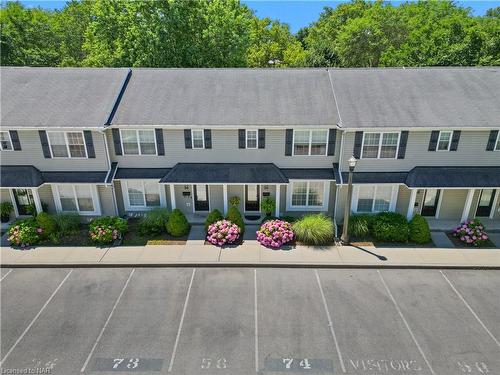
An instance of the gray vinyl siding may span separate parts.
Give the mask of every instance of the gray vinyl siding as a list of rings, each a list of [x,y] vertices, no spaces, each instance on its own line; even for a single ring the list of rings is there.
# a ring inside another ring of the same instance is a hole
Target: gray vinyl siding
[[[209,210],[211,211],[215,209],[218,209],[222,214],[223,212],[224,207],[223,192],[223,186],[221,185],[209,185]]]
[[[54,200],[54,198],[51,185],[45,184],[44,183],[38,190],[40,201],[48,205],[48,212],[51,213],[56,213],[56,208]]]
[[[406,154],[404,159],[360,159],[356,167],[356,171],[360,172],[387,171],[408,171],[417,166],[496,166],[500,165],[500,152],[485,151],[490,132],[488,131],[471,131],[462,129],[459,143],[457,151],[428,151],[429,142],[432,131],[410,131],[408,138],[406,150]],[[345,140],[342,161],[343,165],[342,170],[347,171],[347,160],[353,155],[354,140],[355,132],[349,132],[344,135]]]
[[[112,190],[111,186],[98,185],[97,188],[101,206],[101,216],[114,216],[118,213],[116,213],[113,201]]]
[[[395,211],[405,216],[406,217],[411,193],[410,189],[403,185],[400,185],[399,188],[397,198],[396,207]]]
[[[186,185],[187,189],[186,190],[184,185],[174,185],[175,193],[176,208],[180,209],[184,214],[192,214],[194,209],[193,204],[193,192],[192,185]],[[182,193],[185,191],[190,191],[190,197],[185,196],[184,197]]]
[[[441,206],[438,218],[441,219],[453,219],[460,220],[464,207],[468,191],[467,189],[443,189],[442,192],[442,197]]]
[[[108,143],[112,161],[118,161],[120,168],[163,167],[171,167],[180,162],[205,162],[220,163],[224,162],[241,163],[247,162],[260,163],[275,163],[278,167],[315,168],[330,168],[334,162],[338,161],[340,150],[340,132],[337,132],[335,152],[335,156],[285,156],[285,129],[275,130],[266,129],[265,149],[238,149],[238,129],[226,130],[212,129],[211,133],[212,141],[212,149],[185,149],[184,129],[163,129],[165,156],[149,155],[115,155],[112,131],[107,131]]]
[[[125,211],[123,197],[122,186],[120,181],[114,181],[113,185],[117,204],[118,208],[119,216],[121,216],[125,215]]]
[[[2,165],[32,165],[42,171],[99,171],[108,170],[108,167],[104,142],[104,137],[101,133],[93,131],[92,133],[95,152],[95,158],[44,158],[38,130],[18,130],[18,134],[22,149],[21,151],[15,151],[1,152],[1,161]]]

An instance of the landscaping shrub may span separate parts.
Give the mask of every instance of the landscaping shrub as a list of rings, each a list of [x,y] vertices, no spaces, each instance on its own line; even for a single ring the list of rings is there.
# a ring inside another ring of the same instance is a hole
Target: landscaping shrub
[[[124,233],[126,232],[128,224],[126,220],[118,217],[107,216],[94,219],[92,219],[89,225],[89,235],[92,241],[98,244],[111,244],[116,240],[121,239]]]
[[[294,234],[292,230],[292,225],[285,221],[277,219],[279,220],[271,220],[266,222],[261,225],[260,229],[256,232],[257,236],[257,239],[262,245],[267,247],[278,248],[285,244],[289,242],[294,239]]]
[[[79,230],[81,220],[80,216],[76,213],[60,213],[52,216],[56,223],[58,232],[61,236],[65,236],[73,234]]]
[[[227,220],[221,220],[216,222],[209,225],[206,239],[211,243],[217,246],[222,246],[226,244],[230,244],[235,242],[240,236],[241,231],[239,227],[235,224]]]
[[[308,215],[303,217],[294,223],[292,227],[297,240],[307,245],[326,245],[331,243],[334,239],[334,227],[332,219],[322,214],[316,214],[314,215]]]
[[[56,234],[57,230],[57,224],[53,216],[47,213],[43,212],[42,212],[37,215],[35,219],[39,227],[43,228],[43,232],[42,237],[46,238],[54,234]]]
[[[363,239],[369,237],[374,216],[369,215],[365,214],[361,214],[359,215],[354,215],[350,216],[348,226],[348,231],[349,235],[355,238],[359,239]]]
[[[3,222],[4,223],[9,221],[10,219],[10,215],[13,210],[13,206],[11,202],[5,201],[7,202],[4,202],[0,203],[0,210],[1,222]]]
[[[208,214],[208,215],[205,221],[205,232],[207,232],[210,225],[216,222],[224,219],[223,215],[222,214],[219,210],[215,209]]]
[[[37,212],[35,203],[30,203],[26,208],[26,212],[34,217],[36,217],[38,213]],[[42,210],[42,212],[48,212],[48,204],[44,203],[46,202],[41,202]]]
[[[141,236],[152,235],[156,235],[166,231],[166,226],[169,219],[170,213],[166,208],[156,208],[147,212],[145,216],[140,219],[138,226],[138,231]]]
[[[28,218],[26,219],[18,220],[12,224],[9,228],[8,233],[8,241],[12,244],[16,246],[25,247],[36,244],[40,241],[40,236],[43,232],[43,229],[39,226],[34,218]]]
[[[299,220],[300,219],[299,217],[289,216],[283,216],[281,217],[280,218],[280,219],[290,223],[293,223]]]
[[[261,224],[265,223],[266,222],[271,220],[275,220],[279,218],[276,217],[271,215],[272,216],[266,216],[261,220]]]
[[[186,217],[180,209],[174,209],[170,215],[169,219],[166,225],[167,232],[171,235],[175,237],[180,237],[188,234],[190,227]]]
[[[236,206],[231,206],[228,211],[227,215],[226,216],[226,220],[228,220],[237,225],[240,229],[242,236],[245,230],[245,226],[243,218]]]
[[[463,223],[453,230],[453,236],[457,237],[460,241],[472,246],[480,246],[484,244],[488,241],[489,237],[485,231],[485,227],[479,220],[475,219],[474,220],[470,220]]]
[[[409,228],[407,219],[403,215],[392,212],[383,212],[376,215],[373,220],[373,224],[372,235],[376,240],[386,242],[407,242],[409,237]]]
[[[271,216],[275,210],[276,206],[275,200],[269,197],[265,197],[261,202],[261,209],[266,215],[267,216]]]
[[[413,218],[409,223],[409,237],[410,241],[421,244],[427,243],[431,241],[431,235],[429,226],[427,220],[419,214],[416,214]]]

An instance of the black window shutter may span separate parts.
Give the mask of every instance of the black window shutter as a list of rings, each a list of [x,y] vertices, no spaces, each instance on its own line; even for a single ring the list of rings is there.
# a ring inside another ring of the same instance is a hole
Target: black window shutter
[[[21,146],[18,134],[19,133],[15,130],[11,130],[9,131],[10,137],[12,142],[13,150],[18,151],[22,150],[21,149]]]
[[[165,155],[165,151],[163,135],[163,130],[161,129],[155,129],[155,134],[157,150],[157,154],[160,155]]]
[[[83,132],[84,136],[87,150],[87,157],[90,158],[95,158],[95,152],[93,140],[92,133],[91,131],[86,130],[84,131]]]
[[[451,144],[450,147],[450,151],[457,151],[461,133],[461,131],[457,130],[458,131],[453,131]]]
[[[400,135],[399,149],[398,152],[397,158],[400,159],[404,159],[405,157],[406,148],[408,136],[409,131],[402,131]]]
[[[264,149],[265,147],[265,129],[259,129],[258,132],[258,148],[260,149]]]
[[[205,149],[210,149],[212,148],[212,144],[211,131],[210,129],[204,129],[204,135],[205,145]]]
[[[499,131],[497,130],[491,130],[490,133],[486,149],[486,151],[494,151],[495,147],[495,143],[497,139]]]
[[[122,155],[121,139],[119,129],[112,129],[113,142],[114,144],[115,155]]]
[[[356,131],[355,134],[354,142],[353,155],[356,159],[360,159],[361,155],[361,150],[363,138],[363,132],[361,131]]]
[[[40,129],[39,134],[44,157],[47,158],[51,158],[51,154],[47,136],[46,131]]]
[[[293,129],[286,129],[285,140],[285,156],[291,156],[292,154],[292,150],[293,144],[292,146],[293,140]]]
[[[189,129],[184,129],[184,133],[185,147],[187,149],[192,149],[192,145],[191,130]]]
[[[437,144],[439,136],[439,131],[432,131],[431,134],[430,140],[429,142],[428,151],[436,151]]]
[[[327,155],[329,156],[333,156],[335,153],[336,133],[336,129],[329,129],[328,138],[328,148]]]
[[[246,143],[245,145],[246,139],[246,133],[245,129],[239,129],[238,132],[238,146],[241,150],[242,149],[246,148]]]

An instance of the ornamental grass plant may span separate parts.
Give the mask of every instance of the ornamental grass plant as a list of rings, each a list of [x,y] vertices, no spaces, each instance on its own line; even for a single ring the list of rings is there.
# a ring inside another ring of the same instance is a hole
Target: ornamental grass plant
[[[292,227],[297,240],[307,245],[319,246],[332,244],[334,237],[334,225],[332,219],[322,214],[317,214],[313,215],[306,215],[294,223]]]

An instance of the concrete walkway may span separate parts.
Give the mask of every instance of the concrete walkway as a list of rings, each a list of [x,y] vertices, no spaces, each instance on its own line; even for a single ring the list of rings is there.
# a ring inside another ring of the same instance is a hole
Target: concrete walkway
[[[315,247],[299,246],[286,250],[274,250],[263,247],[255,241],[247,240],[242,245],[232,248],[220,248],[195,242],[184,245],[103,248],[87,247],[40,247],[28,250],[18,250],[6,247],[1,248],[0,257],[1,267],[34,266],[156,266],[209,265],[230,266],[235,265],[250,266],[319,266],[342,267],[435,267],[444,268],[448,267],[459,268],[477,267],[500,268],[500,249],[457,249],[435,248],[386,248],[342,246]]]

